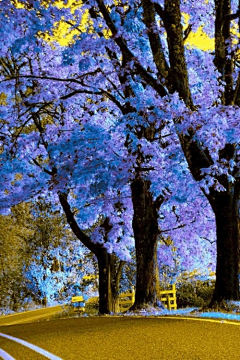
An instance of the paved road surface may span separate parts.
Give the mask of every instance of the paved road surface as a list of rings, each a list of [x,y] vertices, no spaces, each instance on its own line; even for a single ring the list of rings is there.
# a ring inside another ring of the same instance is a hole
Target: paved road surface
[[[23,323],[35,321],[40,320],[38,319],[50,318],[51,316],[60,312],[62,312],[63,308],[60,304],[57,306],[44,308],[30,311],[23,312],[15,314],[9,315],[0,316],[0,326],[5,325],[10,325]]]
[[[155,318],[133,318],[93,317],[91,318],[80,318],[46,321],[19,325],[5,326],[0,326],[0,333],[8,334],[26,341],[48,351],[60,358],[66,360],[146,360],[240,360],[240,326],[229,325],[222,323],[212,323],[201,321]],[[17,360],[42,360],[47,358],[38,353],[10,340],[0,336],[0,348]]]

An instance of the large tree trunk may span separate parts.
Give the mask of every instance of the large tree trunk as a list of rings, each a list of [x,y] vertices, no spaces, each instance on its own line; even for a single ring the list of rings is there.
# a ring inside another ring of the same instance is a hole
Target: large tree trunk
[[[111,302],[111,311],[114,313],[118,313],[120,312],[119,301],[119,297],[120,281],[122,274],[123,269],[125,262],[121,260],[122,261],[118,261],[117,257],[115,255],[115,259],[112,259],[115,261],[112,261],[111,266],[111,271],[112,277],[110,287],[111,285],[111,293],[112,297]]]
[[[111,286],[109,286],[111,282],[111,273],[110,268],[111,268],[110,264],[111,260],[109,254],[103,249],[104,250],[99,253],[101,254],[97,254],[99,273],[99,314],[109,314],[111,311],[110,305],[111,301]]]
[[[97,254],[98,263],[99,271],[99,314],[103,314],[118,313],[119,311],[119,290],[120,280],[122,272],[124,262],[122,261],[119,262],[114,254],[109,254],[104,248],[99,252]]]
[[[150,191],[150,181],[139,178],[133,181],[131,186],[132,192],[132,198],[134,211],[133,222],[133,228],[135,240],[136,258],[136,286],[135,303],[129,310],[133,310],[141,309],[149,305],[157,307],[161,305],[158,299],[158,293],[159,279],[157,259],[157,247],[158,225],[158,203],[153,201],[153,197]]]
[[[235,178],[235,183],[230,183],[225,175],[217,177],[218,182],[227,190],[219,192],[211,188],[209,194],[205,194],[212,207],[215,216],[216,230],[217,260],[216,269],[216,282],[213,297],[209,305],[211,307],[225,307],[225,300],[239,300],[239,280],[240,228],[240,183],[239,179],[236,175],[237,169],[232,173]],[[199,149],[197,142],[191,141],[187,142],[187,136],[182,137],[182,147],[194,178],[198,181],[201,180],[201,169],[209,167],[212,163],[208,159],[209,156],[207,152]],[[236,151],[235,146],[231,144],[227,144],[224,149],[220,151],[220,159],[232,159],[237,163]]]
[[[209,195],[209,200],[212,205],[215,214],[216,220],[217,244],[217,255],[216,278],[216,284],[212,300],[210,306],[214,306],[217,302],[221,306],[222,300],[239,300],[239,256],[240,234],[239,200],[239,185],[236,180],[235,184],[231,184],[229,190],[224,192],[216,193],[213,196]]]

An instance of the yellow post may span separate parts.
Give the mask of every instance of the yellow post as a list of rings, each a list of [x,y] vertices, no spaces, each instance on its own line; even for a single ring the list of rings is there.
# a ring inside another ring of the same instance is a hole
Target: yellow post
[[[167,295],[167,304],[168,310],[171,310],[171,306],[170,295]]]

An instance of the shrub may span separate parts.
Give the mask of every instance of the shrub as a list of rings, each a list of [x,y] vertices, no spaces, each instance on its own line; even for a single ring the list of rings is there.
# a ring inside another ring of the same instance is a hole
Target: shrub
[[[177,307],[179,308],[192,307],[202,307],[208,305],[212,297],[214,289],[214,281],[207,281],[195,280],[197,281],[192,281],[186,282],[179,284],[177,284]]]

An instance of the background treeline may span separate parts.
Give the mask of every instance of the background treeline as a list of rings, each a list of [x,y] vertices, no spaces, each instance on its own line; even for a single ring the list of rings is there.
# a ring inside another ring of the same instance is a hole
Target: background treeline
[[[81,281],[82,276],[89,272],[94,273],[93,262],[91,259],[92,255],[68,229],[64,217],[57,211],[53,211],[48,203],[41,199],[34,203],[23,203],[11,208],[11,214],[4,216],[0,216],[1,237],[0,246],[1,269],[0,274],[0,310],[3,314],[10,310],[15,311],[35,305],[52,305],[57,302],[64,300],[71,296],[74,291],[73,286]]]

